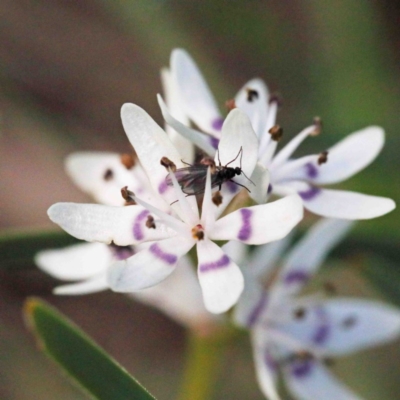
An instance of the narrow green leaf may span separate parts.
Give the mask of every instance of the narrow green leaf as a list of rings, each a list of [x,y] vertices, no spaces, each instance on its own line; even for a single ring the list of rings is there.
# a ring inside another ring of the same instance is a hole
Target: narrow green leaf
[[[0,269],[23,269],[32,268],[33,264],[32,260],[37,252],[46,249],[64,247],[78,242],[78,240],[62,231],[11,231],[4,231],[0,233]]]
[[[156,399],[103,350],[70,321],[56,310],[38,298],[30,298],[25,302],[24,313],[28,325],[34,333],[37,339],[39,347],[52,358],[94,398],[104,400],[152,400]]]

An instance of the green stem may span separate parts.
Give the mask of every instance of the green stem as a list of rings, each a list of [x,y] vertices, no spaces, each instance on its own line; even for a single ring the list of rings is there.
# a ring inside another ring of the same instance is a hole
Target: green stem
[[[192,332],[188,332],[186,356],[186,364],[178,400],[210,400],[216,384],[218,380],[219,373],[223,360],[223,355],[232,333],[226,329],[224,331],[208,337],[201,337]]]

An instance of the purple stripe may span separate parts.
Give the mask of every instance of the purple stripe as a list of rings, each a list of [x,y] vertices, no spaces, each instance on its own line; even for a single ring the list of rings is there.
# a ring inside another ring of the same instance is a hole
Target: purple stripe
[[[237,237],[239,238],[237,239],[244,241],[249,239],[252,233],[252,229],[250,221],[251,217],[253,213],[250,209],[242,208],[240,211],[242,218],[242,226]]]
[[[139,213],[136,217],[134,221],[133,231],[133,235],[135,240],[141,240],[144,238],[144,234],[142,230],[142,224],[143,222],[149,214],[149,210],[143,210],[143,211]]]
[[[159,246],[156,242],[150,246],[149,250],[154,256],[168,264],[172,265],[176,264],[176,263],[178,259],[176,255],[164,252]]]
[[[321,345],[325,343],[329,336],[331,332],[331,327],[328,321],[327,315],[321,307],[320,307],[315,310],[318,321],[318,325],[314,334],[312,337],[312,341],[316,344]]]
[[[206,263],[199,265],[199,271],[202,272],[207,272],[218,269],[226,267],[230,264],[230,260],[228,256],[224,254],[220,259],[214,262]]]
[[[234,194],[235,193],[238,191],[239,187],[235,182],[231,181],[227,181],[226,184],[227,187],[230,193]]]
[[[168,186],[166,181],[164,179],[160,184],[158,188],[158,192],[161,194],[162,194],[167,190]]]
[[[309,276],[305,271],[301,270],[293,270],[286,274],[284,278],[284,283],[290,285],[294,283],[297,284],[302,284],[306,282],[309,278]]]
[[[264,309],[267,303],[267,298],[268,300],[267,293],[263,292],[258,302],[254,308],[253,309],[247,320],[247,325],[249,328],[251,327],[257,322],[260,315]]]
[[[291,374],[296,378],[301,378],[305,377],[310,374],[314,365],[314,361],[311,359],[301,360],[297,359],[291,363]]]
[[[220,140],[217,138],[210,136],[209,140],[211,144],[214,149],[218,149],[219,143]]]
[[[277,370],[279,365],[278,364],[267,349],[265,349],[264,354],[264,360],[265,364],[269,370],[274,371],[276,371]]]
[[[129,246],[119,246],[112,243],[109,247],[112,253],[114,258],[118,260],[124,260],[130,257],[135,254],[133,247]]]
[[[319,172],[317,167],[312,163],[308,163],[304,165],[304,167],[306,170],[306,175],[310,178],[315,178],[318,176]]]
[[[273,186],[270,184],[268,185],[267,194],[269,195],[273,190]]]
[[[224,120],[222,117],[217,117],[212,121],[211,125],[213,129],[220,131],[222,128]]]
[[[308,190],[304,191],[298,193],[301,197],[303,200],[308,201],[313,199],[318,195],[321,193],[321,189],[317,188],[318,187],[311,186]]]

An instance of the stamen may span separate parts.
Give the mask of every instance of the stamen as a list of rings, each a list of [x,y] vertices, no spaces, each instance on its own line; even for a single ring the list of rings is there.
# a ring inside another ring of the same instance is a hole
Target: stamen
[[[247,99],[249,102],[253,102],[254,99],[258,99],[259,98],[259,94],[256,90],[249,88],[246,89],[247,93]]]
[[[237,107],[234,99],[230,99],[225,102],[226,109],[227,107],[228,111],[230,111]]]
[[[222,196],[220,191],[218,191],[214,193],[212,197],[212,202],[217,206],[221,205],[223,201],[223,196]]]
[[[150,215],[148,215],[147,218],[147,220],[145,224],[147,228],[152,229],[156,229],[156,226],[154,221],[154,217]]]
[[[125,153],[120,155],[120,159],[122,164],[129,170],[133,168],[134,167],[136,163],[135,156],[134,154],[129,154]]]
[[[274,103],[275,103],[280,107],[282,106],[283,100],[280,94],[278,93],[272,93],[269,99],[269,104]]]
[[[317,136],[321,133],[322,129],[322,121],[320,117],[315,117],[313,121],[314,126],[314,130],[311,134],[310,132],[310,136]]]
[[[125,201],[126,201],[125,205],[127,206],[131,205],[135,205],[137,204],[134,198],[135,194],[131,191],[129,191],[127,186],[126,186],[121,189],[121,194]]]
[[[320,154],[318,158],[318,165],[320,165],[326,163],[328,160],[328,151],[324,151],[321,153]]]
[[[104,180],[106,181],[110,181],[114,176],[114,174],[112,170],[111,169],[107,169],[104,174],[103,177]]]
[[[283,129],[278,125],[276,125],[271,128],[270,128],[268,132],[269,132],[272,138],[272,140],[276,141],[276,142],[280,141],[283,135]]]
[[[174,174],[176,171],[176,165],[170,160],[166,157],[162,157],[160,161],[160,164],[165,167],[168,171],[169,173],[170,171],[171,170]]]
[[[197,224],[193,229],[192,227],[192,237],[195,239],[199,240],[203,240],[204,238],[204,230],[201,224]]]
[[[302,308],[299,308],[295,310],[294,311],[294,317],[297,319],[303,319],[305,317],[306,313],[306,309],[301,307]]]

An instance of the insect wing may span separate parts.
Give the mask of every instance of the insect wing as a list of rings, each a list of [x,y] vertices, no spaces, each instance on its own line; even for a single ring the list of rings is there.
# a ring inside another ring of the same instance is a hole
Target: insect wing
[[[200,165],[202,166],[192,166],[184,168],[179,169],[175,171],[175,176],[183,192],[188,195],[193,195],[203,193],[205,190],[205,185],[208,167]],[[172,180],[168,173],[166,180],[167,185],[171,186],[173,185]]]

